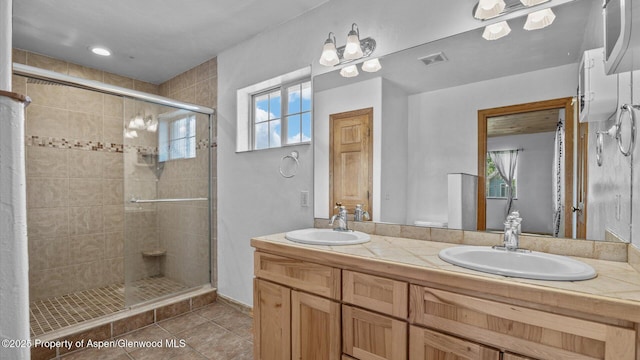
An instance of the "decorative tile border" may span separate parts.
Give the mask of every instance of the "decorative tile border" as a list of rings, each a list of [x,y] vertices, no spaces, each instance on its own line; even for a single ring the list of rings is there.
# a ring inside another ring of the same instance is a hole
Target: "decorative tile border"
[[[72,149],[92,151],[111,152],[119,153],[128,152],[132,150],[141,154],[154,155],[158,154],[158,147],[137,145],[129,145],[80,140],[51,137],[33,136],[25,136],[25,145],[31,147],[42,147],[62,149]],[[206,139],[197,141],[196,150],[208,149],[209,141]],[[213,142],[210,146],[213,148],[217,147],[217,143]]]
[[[68,139],[51,137],[31,136],[26,136],[25,141],[25,146],[54,148],[61,149],[75,149],[91,151],[114,152],[123,153],[123,144],[105,143],[99,142]]]

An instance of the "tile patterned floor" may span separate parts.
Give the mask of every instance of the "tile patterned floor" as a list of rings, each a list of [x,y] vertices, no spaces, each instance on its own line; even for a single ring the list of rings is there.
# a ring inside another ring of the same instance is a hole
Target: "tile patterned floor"
[[[112,314],[125,308],[125,299],[124,284],[114,284],[102,288],[92,289],[42,300],[30,302],[30,318],[31,336],[39,336],[43,334],[85,321]],[[187,287],[170,279],[163,277],[153,277],[136,281],[131,287],[133,291],[132,297],[141,302],[187,289]]]
[[[132,342],[149,341],[153,342],[173,340],[177,343],[184,342],[184,347],[145,347],[141,348],[131,347],[117,347],[101,349],[89,349],[81,350],[62,356],[63,360],[91,359],[110,360],[136,360],[149,359],[158,360],[162,359],[171,360],[253,360],[252,347],[252,318],[226,304],[216,302],[197,310],[126,334],[119,338]]]

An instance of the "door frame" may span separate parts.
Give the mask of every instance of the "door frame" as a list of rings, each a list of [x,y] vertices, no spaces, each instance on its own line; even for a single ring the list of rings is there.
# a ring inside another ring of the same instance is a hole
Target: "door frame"
[[[370,133],[368,134],[369,138],[369,145],[367,150],[370,155],[368,161],[369,170],[368,173],[368,185],[369,192],[368,196],[369,206],[366,210],[370,213],[370,218],[373,218],[373,164],[373,107],[372,107],[362,109],[330,114],[329,133],[329,211],[328,213],[330,217],[334,212],[335,203],[333,193],[334,189],[333,182],[334,178],[333,169],[334,160],[333,133],[334,126],[339,120],[358,116],[367,115],[367,123]]]
[[[574,175],[573,171],[574,139],[574,123],[575,125],[574,112],[573,97],[561,98],[494,108],[478,110],[478,180],[477,223],[477,231],[486,230],[486,176],[487,130],[487,120],[491,117],[522,113],[542,110],[557,109],[561,108],[565,109],[565,134],[564,139],[565,149],[564,153],[565,167],[565,173],[564,190],[565,194],[564,209],[564,224],[565,228],[564,237],[572,238],[572,230],[573,218],[571,210],[573,203],[573,185]]]
[[[589,122],[580,122],[578,125],[578,131],[577,138],[578,142],[577,146],[577,169],[576,180],[577,188],[576,194],[577,196],[575,209],[572,207],[575,217],[576,227],[576,239],[586,239],[587,233],[587,226],[588,180],[589,154],[588,156],[589,133]],[[580,138],[584,135],[584,139]],[[579,220],[582,216],[582,221]]]

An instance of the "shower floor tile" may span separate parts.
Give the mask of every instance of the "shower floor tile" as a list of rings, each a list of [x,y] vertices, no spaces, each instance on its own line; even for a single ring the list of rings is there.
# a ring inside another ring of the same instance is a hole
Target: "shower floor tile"
[[[86,290],[61,296],[30,302],[30,320],[31,336],[37,336],[85,321],[90,320],[117,312],[125,308],[125,289],[124,284],[115,284],[99,288]],[[135,299],[135,302],[142,302],[188,289],[188,287],[168,278],[158,276],[139,280],[131,285],[131,299]]]

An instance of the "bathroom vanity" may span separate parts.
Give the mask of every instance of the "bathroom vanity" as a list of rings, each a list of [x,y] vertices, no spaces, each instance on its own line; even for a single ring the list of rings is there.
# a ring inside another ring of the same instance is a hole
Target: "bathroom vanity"
[[[438,251],[457,244],[406,238],[372,235],[369,243],[345,246],[320,246],[296,244],[285,239],[284,233],[251,239],[251,245],[256,249],[254,260],[254,359],[390,359],[394,360],[461,359],[583,359],[638,360],[640,308],[640,274],[626,262],[584,259],[599,272],[595,279],[573,282],[542,281],[510,278],[468,270],[448,264],[438,258]]]

